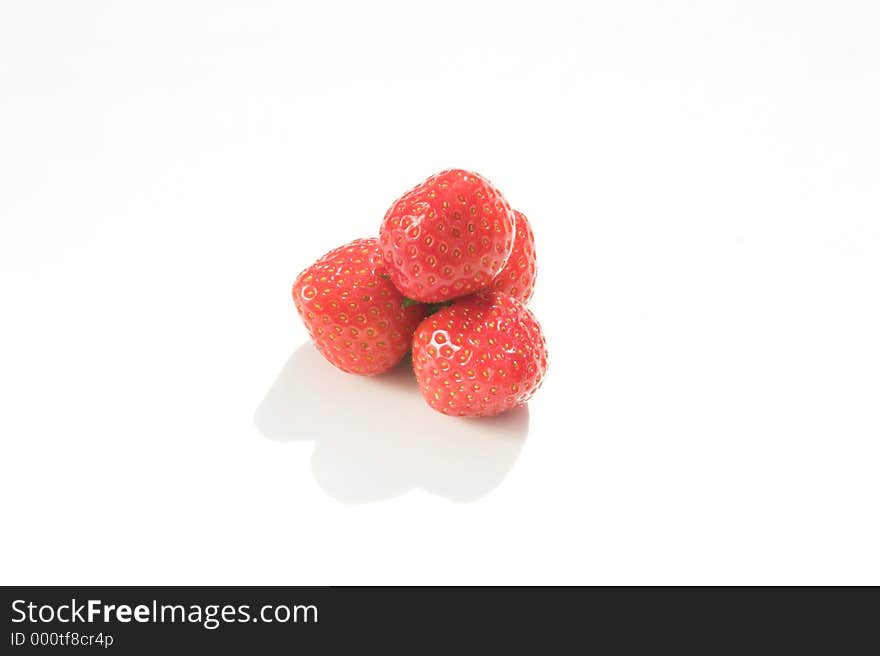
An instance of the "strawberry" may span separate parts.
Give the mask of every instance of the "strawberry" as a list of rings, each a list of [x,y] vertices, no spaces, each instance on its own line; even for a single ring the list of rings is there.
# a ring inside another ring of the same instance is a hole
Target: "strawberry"
[[[413,331],[425,315],[427,306],[419,304],[405,304],[404,298],[389,280],[383,266],[376,238],[356,240],[329,252],[298,276],[291,290],[295,306],[317,348],[331,364],[346,372],[364,375],[378,374],[393,368],[409,350]]]
[[[463,416],[485,416],[497,414],[525,403],[539,389],[547,369],[547,349],[541,328],[531,311],[520,301],[502,292],[486,291],[458,300],[423,320],[413,335],[413,365],[417,381],[424,397],[433,408],[445,414]]]
[[[417,301],[435,303],[463,296],[491,285],[492,281],[508,259],[514,240],[514,216],[510,206],[498,190],[479,174],[457,169],[437,173],[400,197],[386,213],[379,231],[380,248],[393,283],[407,297]]]
[[[530,301],[533,294],[536,277],[536,253],[533,232],[525,215],[515,209],[515,237],[511,253],[504,267],[495,278],[492,285],[493,289],[504,292],[526,304]]]

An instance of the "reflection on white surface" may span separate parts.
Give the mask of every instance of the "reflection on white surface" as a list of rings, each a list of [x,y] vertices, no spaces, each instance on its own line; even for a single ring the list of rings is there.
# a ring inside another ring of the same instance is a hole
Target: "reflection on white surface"
[[[255,413],[255,424],[262,434],[275,441],[315,440],[312,470],[321,488],[330,496],[345,503],[364,503],[393,497],[418,487],[458,502],[474,501],[494,489],[503,479],[517,458],[528,432],[528,408],[522,407],[493,418],[463,419],[444,416],[430,409],[421,397],[408,360],[381,376],[363,377],[342,373],[327,363],[310,342],[294,351]]]

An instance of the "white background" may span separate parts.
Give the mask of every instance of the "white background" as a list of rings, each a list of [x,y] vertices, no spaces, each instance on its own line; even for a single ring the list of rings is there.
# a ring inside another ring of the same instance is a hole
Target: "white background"
[[[880,583],[880,185],[880,14],[873,2],[397,2],[5,2],[0,7],[0,463],[2,583],[342,584],[387,583]],[[288,294],[295,275],[331,247],[373,234],[394,197],[440,168],[469,167],[487,176],[533,221],[540,273],[533,307],[548,337],[552,365],[545,385],[526,409],[484,423],[442,417],[425,406],[405,368],[377,380],[338,374],[313,352]]]

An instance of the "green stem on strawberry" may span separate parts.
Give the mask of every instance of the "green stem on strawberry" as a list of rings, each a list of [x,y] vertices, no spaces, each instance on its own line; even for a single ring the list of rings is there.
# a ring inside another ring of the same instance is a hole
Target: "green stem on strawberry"
[[[427,306],[426,316],[429,316],[435,313],[444,307],[446,307],[452,304],[452,300],[434,303],[423,303]],[[402,306],[404,309],[413,305],[422,304],[421,302],[405,297],[403,297]]]
[[[429,316],[437,312],[441,309],[450,306],[454,302],[450,300],[436,303],[429,303],[427,311],[426,316]]]

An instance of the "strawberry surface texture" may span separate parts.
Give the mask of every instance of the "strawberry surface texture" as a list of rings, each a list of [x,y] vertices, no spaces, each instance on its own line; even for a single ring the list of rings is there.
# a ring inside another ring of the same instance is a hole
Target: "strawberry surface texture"
[[[541,328],[532,312],[519,300],[503,292],[487,291],[458,300],[423,320],[416,330],[412,340],[413,367],[421,392],[430,406],[444,414],[462,416],[488,416],[500,413],[525,403],[539,389],[547,370],[547,347]]]
[[[533,296],[537,270],[536,265],[536,252],[533,232],[526,216],[518,211],[514,211],[515,217],[515,237],[511,253],[504,268],[500,271],[493,281],[493,289],[504,292],[526,304],[530,301]]]
[[[292,289],[294,304],[317,348],[329,362],[345,372],[364,375],[380,374],[394,367],[409,350],[414,330],[425,316],[427,309],[423,304],[405,304],[403,296],[391,282],[382,262],[377,238],[355,240],[326,254],[297,277]]]
[[[460,169],[450,169],[432,176],[406,193],[393,203],[382,221],[379,233],[380,248],[393,284],[408,298],[422,302],[437,303],[464,296],[491,286],[494,279],[506,264],[512,250],[515,236],[515,216],[507,200],[490,182],[478,174]]]

